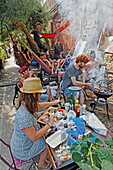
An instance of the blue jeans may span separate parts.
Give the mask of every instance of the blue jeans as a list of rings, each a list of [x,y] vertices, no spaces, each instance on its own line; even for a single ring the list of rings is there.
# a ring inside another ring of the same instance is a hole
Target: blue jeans
[[[42,95],[41,93],[40,100],[40,101],[44,101],[48,98],[48,94],[44,93]],[[47,86],[43,86],[43,89],[47,89]]]
[[[77,92],[83,92],[82,88],[81,90],[73,91],[75,90],[70,90],[68,86],[64,91],[64,95],[68,97],[71,97],[71,93],[75,94],[73,95],[76,96]]]

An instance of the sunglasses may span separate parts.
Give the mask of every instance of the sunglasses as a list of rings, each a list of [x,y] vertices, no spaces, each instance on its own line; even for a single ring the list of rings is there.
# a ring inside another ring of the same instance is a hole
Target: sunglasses
[[[40,54],[40,56],[44,56],[46,54]]]

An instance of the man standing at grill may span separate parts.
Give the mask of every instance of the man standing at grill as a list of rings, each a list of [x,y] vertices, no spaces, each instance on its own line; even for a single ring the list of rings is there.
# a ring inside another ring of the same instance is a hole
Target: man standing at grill
[[[84,74],[86,78],[86,81],[91,83],[94,82],[96,83],[96,81],[104,80],[104,76],[105,68],[104,64],[100,64],[97,58],[96,57],[96,52],[94,50],[90,49],[88,49],[86,53],[87,57],[88,55],[89,61],[84,68]]]
[[[85,83],[85,78],[82,70],[89,61],[88,57],[86,55],[82,54],[76,57],[76,62],[70,66],[69,66],[64,75],[63,80],[61,87],[61,88],[63,91],[65,96],[70,97],[72,92],[73,94],[74,92],[75,100],[79,98],[80,98],[80,103],[81,105],[84,104],[84,97],[83,90],[82,90],[84,87],[85,86],[93,87],[93,84],[89,83]],[[70,90],[70,87],[74,87],[76,86],[81,88],[77,91]]]
[[[40,39],[41,39],[40,35],[40,31],[42,27],[41,23],[37,22],[39,23],[36,23],[35,27],[36,25],[36,29],[35,29],[30,33],[34,35],[34,40],[37,44],[39,48],[43,50],[43,51],[47,53],[48,49],[42,42]]]

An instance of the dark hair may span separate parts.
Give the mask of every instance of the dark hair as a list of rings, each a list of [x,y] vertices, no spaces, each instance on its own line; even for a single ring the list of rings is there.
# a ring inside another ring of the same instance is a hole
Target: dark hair
[[[65,53],[64,52],[60,52],[60,56],[61,54],[64,59],[65,57]]]
[[[43,52],[42,52],[41,51],[40,56],[43,56],[47,54]]]
[[[40,25],[42,24],[39,22],[38,21],[35,25],[35,26]]]
[[[28,50],[27,47],[24,51],[25,55],[26,54]]]
[[[24,52],[24,48],[25,47],[21,46],[21,51]]]

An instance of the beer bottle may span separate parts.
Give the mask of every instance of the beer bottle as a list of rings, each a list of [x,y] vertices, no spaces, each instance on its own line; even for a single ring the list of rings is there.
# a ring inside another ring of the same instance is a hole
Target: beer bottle
[[[75,102],[74,94],[72,93],[71,92],[70,104],[70,110],[74,110]]]
[[[76,117],[79,117],[80,115],[80,107],[79,100],[76,100],[75,109],[74,110],[76,113]]]
[[[64,94],[62,93],[61,92],[60,97],[61,102],[60,105],[61,109],[65,109],[65,103]]]
[[[68,144],[68,133],[67,132],[68,128],[68,124],[65,123],[63,128],[61,132],[61,141],[65,141],[64,145],[67,146]],[[66,139],[67,139],[67,140],[66,141]]]

